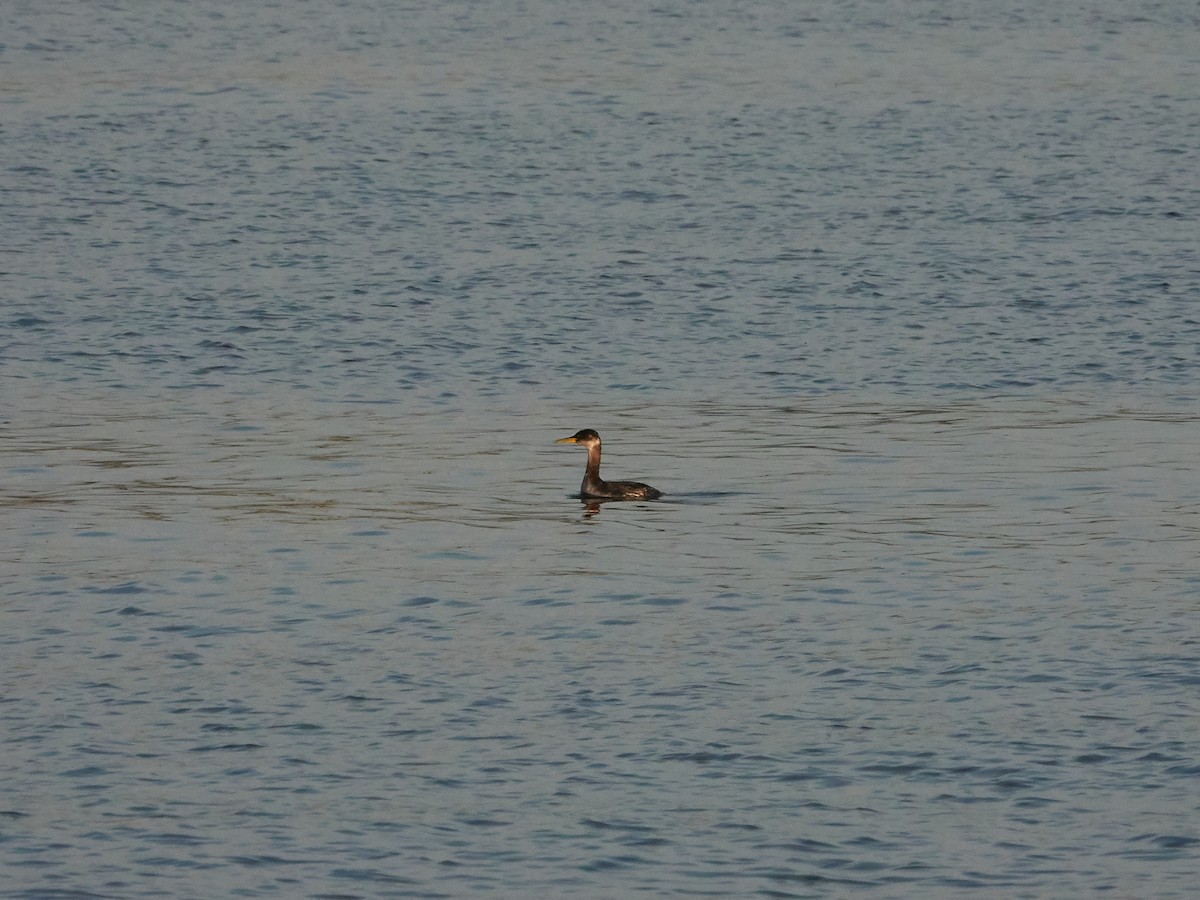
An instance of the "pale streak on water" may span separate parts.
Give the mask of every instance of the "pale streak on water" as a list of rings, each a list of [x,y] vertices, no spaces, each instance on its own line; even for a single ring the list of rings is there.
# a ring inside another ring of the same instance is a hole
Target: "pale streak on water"
[[[246,8],[201,2],[132,8],[39,4],[11,17],[0,49],[2,350],[0,678],[0,892],[12,897],[317,896],[1191,896],[1200,859],[1198,412],[1195,93],[1200,61],[1195,5],[940,9],[905,3],[658,7],[526,4],[520,17],[487,6]],[[650,481],[668,493],[663,502],[585,507],[575,500],[583,454],[551,442],[584,426],[605,435],[606,475]]]

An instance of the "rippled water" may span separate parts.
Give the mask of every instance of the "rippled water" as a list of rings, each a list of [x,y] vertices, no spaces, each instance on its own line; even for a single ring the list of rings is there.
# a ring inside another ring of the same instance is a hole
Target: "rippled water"
[[[238,9],[202,4],[23,8],[0,45],[0,238],[2,416],[0,706],[0,860],[4,896],[843,896],[1191,896],[1200,855],[1198,406],[1200,277],[1195,228],[1200,23],[1194,4],[1031,9],[1012,3],[939,8],[913,3],[662,7],[561,5]],[[584,454],[551,442],[584,426],[605,435],[605,474],[649,481],[668,494],[659,503],[583,505],[575,498]]]

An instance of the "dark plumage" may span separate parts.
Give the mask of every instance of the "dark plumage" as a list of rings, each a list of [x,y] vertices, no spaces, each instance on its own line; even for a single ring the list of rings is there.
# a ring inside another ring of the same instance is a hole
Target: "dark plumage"
[[[573,443],[585,447],[588,453],[585,473],[581,486],[580,495],[582,499],[613,500],[654,500],[662,496],[662,492],[644,483],[625,481],[606,482],[600,478],[601,442],[599,434],[591,429],[583,429],[572,436],[559,439],[555,443]]]

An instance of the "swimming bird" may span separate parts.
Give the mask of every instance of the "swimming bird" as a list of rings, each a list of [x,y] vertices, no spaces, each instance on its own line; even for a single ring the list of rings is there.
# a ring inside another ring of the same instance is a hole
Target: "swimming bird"
[[[601,440],[598,433],[591,429],[584,429],[571,436],[559,439],[554,443],[572,443],[585,447],[588,453],[586,467],[580,493],[581,499],[616,500],[653,500],[662,496],[662,492],[644,483],[627,481],[606,482],[600,478]]]

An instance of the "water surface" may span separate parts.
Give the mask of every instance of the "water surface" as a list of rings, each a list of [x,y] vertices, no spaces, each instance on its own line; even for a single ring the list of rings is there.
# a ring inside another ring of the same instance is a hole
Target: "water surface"
[[[1198,500],[1196,158],[1200,50],[1195,5],[1027,8],[1007,2],[946,10],[914,3],[656,7],[564,3],[492,11],[472,5],[239,10],[212,3],[86,9],[50,3],[18,13],[0,51],[0,190],[2,566],[0,872],[11,897],[258,896],[990,896],[1191,896],[1197,864]],[[668,495],[657,503],[579,503],[583,453],[551,442],[586,426],[604,434],[606,475],[652,482]]]

